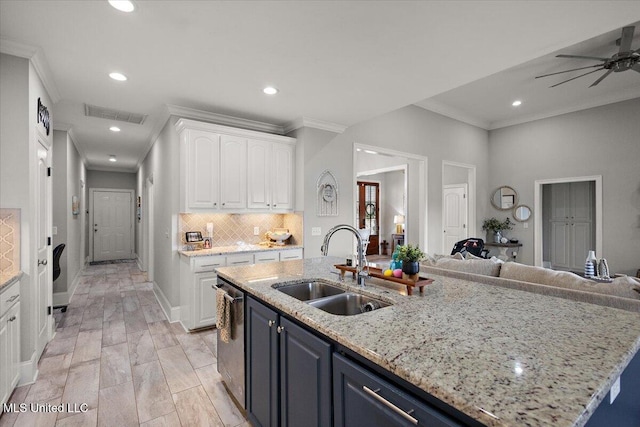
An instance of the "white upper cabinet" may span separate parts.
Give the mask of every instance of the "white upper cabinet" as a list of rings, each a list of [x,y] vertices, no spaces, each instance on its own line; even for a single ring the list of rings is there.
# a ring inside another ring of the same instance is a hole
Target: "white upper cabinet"
[[[286,212],[294,210],[295,178],[295,139],[283,136],[182,119],[175,124],[180,136],[180,170],[181,212],[221,211],[239,213],[245,212],[270,211]]]
[[[211,209],[216,208],[219,201],[219,186],[218,173],[219,152],[220,148],[219,143],[219,135],[207,132],[192,130],[189,134],[186,144],[188,161],[186,170],[187,174],[187,206],[194,208],[202,208]]]
[[[294,192],[294,180],[295,150],[294,146],[287,144],[274,143],[272,146],[272,160],[271,164],[272,178],[272,194],[271,205],[274,210],[293,210],[294,206],[294,202],[293,198]]]
[[[248,208],[253,209],[270,209],[271,201],[271,170],[273,166],[271,163],[271,143],[263,141],[253,140],[248,140],[248,168],[247,172],[248,180]]]
[[[222,135],[220,147],[220,183],[221,205],[221,209],[242,209],[246,208],[247,156],[247,140],[234,136]]]

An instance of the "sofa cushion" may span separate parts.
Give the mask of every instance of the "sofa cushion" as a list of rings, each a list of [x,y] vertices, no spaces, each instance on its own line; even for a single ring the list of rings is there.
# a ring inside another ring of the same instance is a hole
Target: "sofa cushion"
[[[501,269],[499,277],[514,280],[541,284],[551,286],[604,294],[627,298],[640,299],[640,293],[636,292],[633,288],[637,283],[633,284],[622,278],[615,279],[613,283],[599,283],[579,276],[570,272],[550,270],[542,267],[530,266],[512,262],[504,264]]]
[[[453,255],[447,255],[435,254],[432,256],[428,254],[425,255],[425,259],[420,263],[429,266],[435,266],[438,260],[443,259],[449,259],[464,260],[463,254],[457,253]]]
[[[435,267],[468,273],[497,277],[500,273],[501,263],[496,263],[490,260],[480,259],[459,260],[447,258],[441,258],[436,262]]]

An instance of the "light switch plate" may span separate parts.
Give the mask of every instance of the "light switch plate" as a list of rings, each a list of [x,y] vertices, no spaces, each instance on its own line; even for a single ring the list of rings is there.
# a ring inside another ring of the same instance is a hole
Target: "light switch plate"
[[[320,236],[321,234],[321,227],[312,227],[311,234],[313,236]]]
[[[53,226],[52,229],[52,233],[53,235],[57,235],[58,229],[57,231],[57,226]]]
[[[620,377],[618,377],[612,386],[610,392],[610,404],[614,404],[613,403],[617,397],[620,392]]]
[[[526,229],[528,229],[529,225],[528,222],[524,222],[523,224],[523,228]]]

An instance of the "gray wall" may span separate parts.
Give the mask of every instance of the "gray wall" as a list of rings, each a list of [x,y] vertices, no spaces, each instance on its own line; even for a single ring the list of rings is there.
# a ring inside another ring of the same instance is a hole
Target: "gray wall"
[[[86,238],[85,226],[86,222],[86,203],[84,187],[82,183],[86,181],[86,170],[84,165],[70,135],[65,131],[53,131],[53,142],[52,182],[53,190],[53,226],[57,227],[57,235],[53,235],[53,248],[62,243],[66,245],[60,260],[61,272],[59,278],[53,283],[54,305],[67,305],[77,283],[76,279],[82,267],[86,256],[84,243]],[[77,196],[80,204],[80,211],[79,215],[73,215],[71,206],[72,196]]]
[[[138,172],[136,183],[138,194],[144,194],[143,187],[148,177],[153,177],[154,201],[154,223],[153,227],[154,237],[154,281],[168,303],[174,308],[180,305],[179,284],[178,224],[179,202],[179,138],[175,128],[176,118],[172,116],[161,132],[148,154]],[[143,210],[146,203],[143,199]]]
[[[607,258],[612,272],[634,274],[640,265],[637,249],[640,243],[640,170],[638,166],[640,157],[640,98],[492,131],[489,135],[489,154],[491,173],[491,189],[503,185],[510,185],[518,191],[520,202],[533,208],[534,180],[597,175],[603,175],[603,253],[596,256]],[[533,221],[529,221],[531,226],[525,230],[520,223],[509,235],[518,237],[524,244],[519,256],[521,263],[533,264]],[[488,214],[498,214],[491,209]]]
[[[135,190],[137,185],[136,174],[134,173],[115,172],[92,170],[87,170],[87,183],[90,188],[101,188],[124,189],[130,189]]]
[[[439,252],[442,244],[442,160],[474,165],[477,167],[477,218],[483,218],[488,207],[481,195],[488,194],[488,178],[489,174],[488,159],[488,133],[481,129],[414,106],[408,106],[351,127],[337,137],[331,148],[335,148],[332,158],[345,158],[352,162],[351,146],[353,142],[392,149],[397,151],[416,154],[428,157],[427,177],[428,181],[428,198],[427,203],[428,217],[427,228],[428,236],[427,245],[423,249],[430,253]],[[409,167],[409,211],[412,211],[412,203],[416,203],[412,190],[417,185]],[[410,221],[408,232],[407,241],[417,243],[419,235],[414,234],[416,228]],[[342,206],[353,206],[352,192]],[[346,167],[353,168],[350,163]]]

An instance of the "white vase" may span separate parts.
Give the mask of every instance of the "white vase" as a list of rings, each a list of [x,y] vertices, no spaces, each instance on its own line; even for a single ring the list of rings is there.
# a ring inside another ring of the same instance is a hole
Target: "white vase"
[[[588,254],[587,258],[585,262],[585,269],[584,273],[585,277],[595,277],[597,274],[598,268],[598,261],[595,255],[595,251],[591,250]]]
[[[501,240],[502,236],[501,231],[495,231],[493,236],[494,242],[495,243],[501,243]]]

